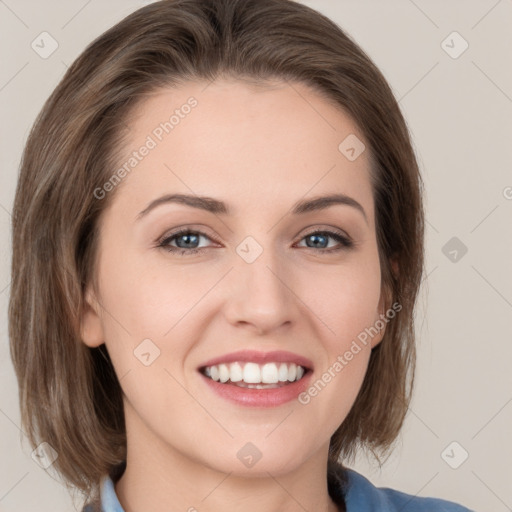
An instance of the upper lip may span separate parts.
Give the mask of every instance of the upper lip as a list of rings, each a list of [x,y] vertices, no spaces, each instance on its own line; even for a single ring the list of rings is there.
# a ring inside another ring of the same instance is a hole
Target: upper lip
[[[306,369],[313,370],[313,363],[307,358],[291,352],[281,350],[265,352],[254,350],[241,350],[210,359],[202,364],[199,368],[202,369],[206,367],[217,365],[224,363],[241,362],[252,362],[260,364],[271,362],[283,362],[294,363]]]

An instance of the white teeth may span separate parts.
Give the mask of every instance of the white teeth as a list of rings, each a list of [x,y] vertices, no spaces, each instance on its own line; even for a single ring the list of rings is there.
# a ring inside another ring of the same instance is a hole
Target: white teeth
[[[291,363],[288,369],[288,381],[292,382],[296,379],[297,371],[297,366],[293,363]]]
[[[223,364],[219,364],[219,379],[221,383],[224,383],[228,381],[230,377],[230,371],[227,366],[228,365]]]
[[[259,365],[255,363],[246,363],[244,367],[243,374],[243,381],[250,384],[256,384],[261,383],[261,373]]]
[[[277,367],[275,363],[267,363],[262,367],[261,374],[261,382],[267,384],[277,383],[279,381],[278,376],[278,371]]]
[[[286,382],[288,379],[288,368],[286,364],[285,363],[281,363],[279,367],[279,369],[278,378],[280,382]]]
[[[279,387],[280,383],[286,383],[300,380],[305,374],[304,368],[293,363],[279,363],[271,362],[260,365],[256,363],[249,362],[245,363],[238,362],[234,362],[230,364],[225,363],[204,368],[204,375],[215,381],[237,383],[242,387],[252,387],[260,389],[264,389],[268,387]],[[264,386],[246,386],[246,384],[261,384]]]
[[[208,369],[210,369],[210,376],[214,381],[218,381],[219,379],[219,370],[217,366],[212,366]]]
[[[230,380],[233,382],[239,382],[243,380],[243,370],[240,364],[236,362],[230,365]]]

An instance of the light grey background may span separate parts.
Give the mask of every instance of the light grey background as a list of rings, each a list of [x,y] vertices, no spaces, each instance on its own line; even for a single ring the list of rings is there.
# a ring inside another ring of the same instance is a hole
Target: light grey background
[[[396,450],[380,471],[361,457],[354,467],[377,484],[421,496],[435,496],[459,502],[479,512],[512,511],[512,373],[509,366],[512,360],[512,61],[512,0],[451,1],[401,0],[302,0],[332,18],[356,40],[382,70],[400,102],[412,134],[426,186],[427,230],[427,270],[418,311],[418,368],[415,396]],[[1,117],[0,148],[0,310],[0,442],[2,463],[0,467],[0,512],[28,511],[55,512],[75,510],[69,495],[53,474],[33,462],[30,449],[20,429],[17,385],[8,350],[7,313],[10,278],[10,217],[21,151],[35,117],[67,68],[91,40],[145,2],[132,0],[77,0],[59,1],[0,0],[0,99]],[[33,50],[30,43],[40,41],[45,30],[59,43],[55,53],[44,59]],[[444,246],[454,236],[468,248],[464,256],[458,247]],[[465,40],[469,46],[460,56]],[[461,464],[466,451],[469,457]]]

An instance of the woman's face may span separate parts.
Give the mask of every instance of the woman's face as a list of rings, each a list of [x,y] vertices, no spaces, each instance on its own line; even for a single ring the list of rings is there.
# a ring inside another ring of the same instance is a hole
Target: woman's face
[[[274,83],[273,87],[250,87],[236,81],[221,80],[210,84],[188,83],[176,89],[166,89],[142,102],[128,124],[130,131],[118,167],[111,172],[122,179],[114,199],[101,218],[97,273],[100,290],[88,292],[89,309],[83,315],[82,333],[84,342],[91,347],[105,342],[124,394],[129,449],[152,461],[184,459],[224,472],[279,475],[294,469],[316,454],[326,458],[330,437],[346,417],[362,384],[372,347],[380,341],[384,330],[374,333],[383,309],[368,155],[361,143],[363,136],[352,121],[303,84]],[[94,194],[103,201],[114,186],[108,183]],[[332,195],[341,196],[341,202],[307,202]],[[187,196],[182,201],[163,200],[176,195]]]

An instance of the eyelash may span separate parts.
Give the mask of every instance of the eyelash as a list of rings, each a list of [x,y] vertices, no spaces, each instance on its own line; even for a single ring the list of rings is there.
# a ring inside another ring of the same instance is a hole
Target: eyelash
[[[167,251],[173,253],[178,253],[179,256],[186,256],[198,253],[209,247],[187,249],[170,246],[169,243],[173,240],[185,234],[192,234],[202,236],[214,241],[212,238],[203,232],[194,230],[187,228],[182,228],[161,239],[158,243],[157,247],[162,248]],[[337,241],[341,246],[336,248],[324,249],[320,249],[320,252],[331,254],[339,251],[353,248],[355,244],[352,240],[340,232],[324,230],[316,230],[305,235],[300,239],[302,240],[313,235],[325,235]],[[314,247],[304,247],[308,249],[316,250]]]

